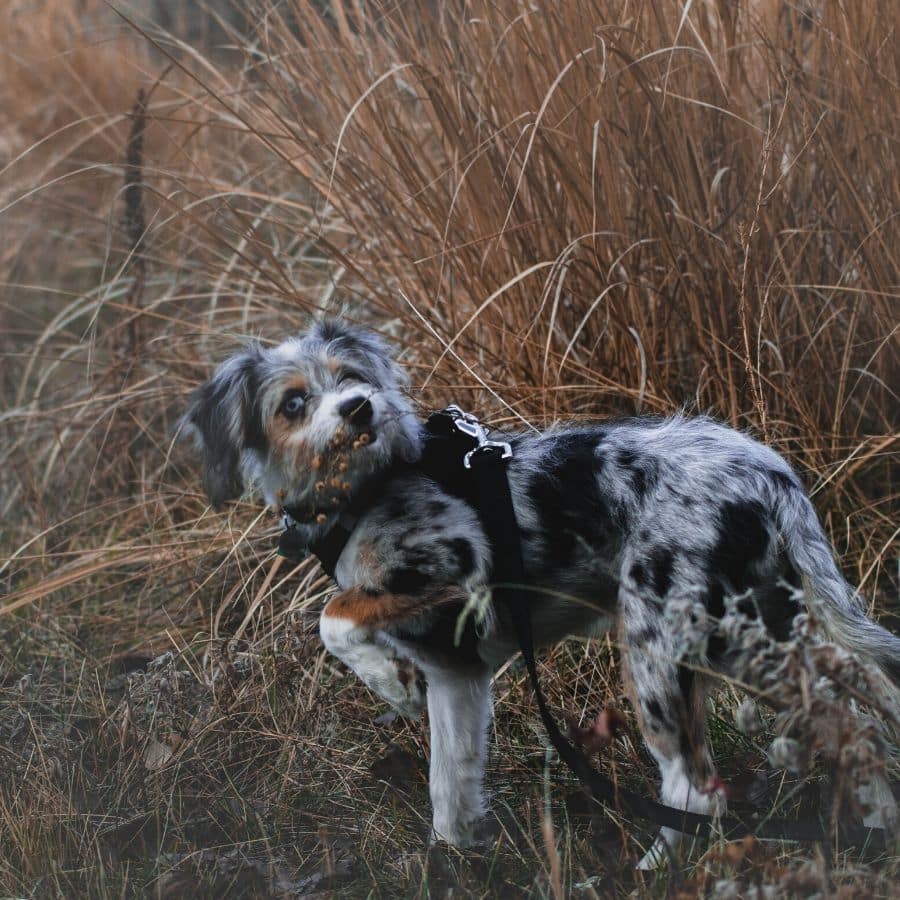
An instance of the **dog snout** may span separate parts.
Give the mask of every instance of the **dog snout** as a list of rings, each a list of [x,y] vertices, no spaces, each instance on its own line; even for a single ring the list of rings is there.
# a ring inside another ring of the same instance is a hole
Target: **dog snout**
[[[373,415],[373,408],[368,398],[360,395],[356,395],[342,402],[338,409],[340,416],[352,424],[357,427],[364,427],[371,423]]]

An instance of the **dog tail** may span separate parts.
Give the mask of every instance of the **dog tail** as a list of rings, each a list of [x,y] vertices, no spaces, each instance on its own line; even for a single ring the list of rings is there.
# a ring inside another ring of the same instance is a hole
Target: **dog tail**
[[[866,613],[862,596],[850,586],[839,572],[828,540],[818,519],[812,504],[800,485],[793,483],[784,490],[779,490],[776,511],[778,527],[789,560],[802,577],[809,607],[831,640],[875,663],[895,685],[900,685],[900,638],[871,620]]]

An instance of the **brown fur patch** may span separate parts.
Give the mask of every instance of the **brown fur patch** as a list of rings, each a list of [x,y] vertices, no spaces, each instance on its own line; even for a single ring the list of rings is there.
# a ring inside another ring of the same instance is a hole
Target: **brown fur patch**
[[[265,425],[265,431],[271,447],[283,451],[286,441],[296,433],[299,426],[298,421],[291,421],[280,415],[276,415]]]
[[[297,429],[299,422],[289,420],[277,412],[266,425],[266,431],[271,443],[274,445],[284,441],[288,435],[293,434]],[[308,391],[309,383],[305,376],[297,375],[283,381],[281,388],[282,396],[290,391]]]
[[[296,375],[284,381],[282,385],[282,392],[286,393],[293,390],[308,391],[309,387],[308,379],[304,376],[300,375]]]
[[[436,606],[451,603],[458,603],[463,599],[461,591],[449,589],[426,596],[416,596],[386,593],[371,594],[359,587],[355,587],[336,595],[324,608],[322,615],[351,620],[358,626],[373,628],[379,628],[409,620]]]
[[[322,464],[321,457],[314,455],[306,441],[296,439],[298,431],[302,426],[301,422],[289,420],[283,416],[277,414],[266,423],[265,430],[269,445],[273,454],[279,457],[282,466],[295,472],[304,473],[311,469],[316,471]],[[303,386],[299,383],[293,386]]]

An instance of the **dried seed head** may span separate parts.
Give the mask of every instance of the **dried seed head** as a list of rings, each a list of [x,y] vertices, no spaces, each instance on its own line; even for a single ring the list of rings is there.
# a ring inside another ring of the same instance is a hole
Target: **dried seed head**
[[[323,524],[327,522],[328,516],[324,513],[319,513],[316,517],[316,522],[319,524]]]
[[[315,491],[319,493],[323,492],[326,488],[326,485],[324,481],[320,481],[315,483]]]
[[[370,434],[366,432],[361,434],[359,438],[359,444],[366,445],[370,442],[371,438]]]
[[[351,482],[345,481],[341,486],[344,492],[350,493],[348,492],[350,491],[352,486]]]
[[[340,489],[342,485],[342,480],[336,476],[331,478],[330,483],[333,488]]]
[[[752,848],[752,844],[747,844],[744,840],[728,842],[722,851],[722,855],[727,862],[734,866],[739,865],[747,857],[748,853]]]
[[[719,879],[714,884],[710,897],[716,900],[739,900],[743,895],[743,884],[739,885],[736,881],[727,879]]]
[[[321,467],[322,461],[321,456],[317,455],[312,458],[310,462],[310,466],[312,470],[317,471]]]

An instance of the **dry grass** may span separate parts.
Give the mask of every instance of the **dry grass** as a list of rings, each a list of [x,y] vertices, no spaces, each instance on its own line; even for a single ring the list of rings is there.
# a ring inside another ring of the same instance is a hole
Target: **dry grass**
[[[331,887],[346,895],[555,894],[625,893],[636,886],[628,858],[646,832],[592,818],[565,797],[567,774],[545,760],[540,730],[521,671],[513,665],[497,681],[497,725],[489,781],[506,835],[486,855],[423,855],[428,790],[414,760],[428,756],[423,723],[373,722],[381,707],[320,649],[314,623],[327,583],[310,568],[272,570],[275,521],[249,501],[213,515],[200,494],[195,462],[172,438],[185,394],[244,333],[275,340],[322,309],[375,323],[397,339],[423,409],[455,398],[501,425],[542,425],[561,417],[704,410],[761,435],[792,459],[811,489],[849,577],[869,595],[878,614],[896,614],[897,458],[900,50],[895,3],[792,3],[508,2],[422,6],[289,3],[268,7],[257,31],[231,35],[242,56],[190,46],[145,25],[96,16],[99,3],[7,3],[0,28],[0,314],[3,330],[0,610],[0,894],[50,896],[302,894]],[[644,883],[643,892],[710,893],[718,880],[776,884],[802,895],[820,887],[825,858],[816,849],[710,847],[681,875]],[[554,706],[586,715],[621,699],[613,648],[572,642],[551,652],[544,674]],[[748,740],[734,729],[729,696],[713,712],[715,742],[726,778],[752,768],[768,773],[769,803],[791,791],[763,762],[764,739]],[[834,882],[846,894],[892,893],[897,861],[837,857]],[[654,771],[638,742],[626,737],[609,752],[617,776],[652,792]],[[122,187],[138,88],[147,91],[140,192]]]

